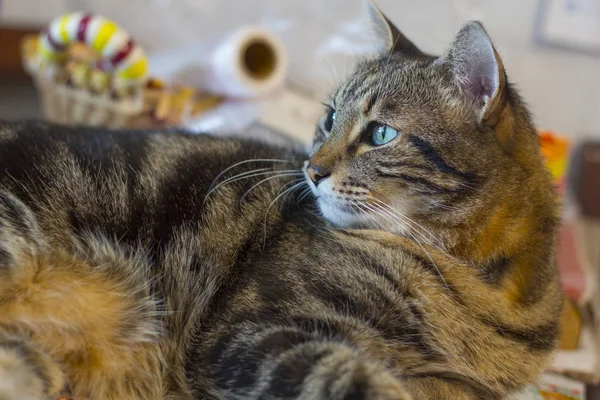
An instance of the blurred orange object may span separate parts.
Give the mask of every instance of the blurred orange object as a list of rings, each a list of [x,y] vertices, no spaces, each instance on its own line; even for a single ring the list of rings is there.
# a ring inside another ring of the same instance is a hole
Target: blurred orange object
[[[539,138],[541,151],[546,160],[546,163],[558,185],[560,190],[562,191],[564,184],[564,179],[567,167],[570,143],[567,138],[550,131],[539,131]]]
[[[553,393],[542,391],[539,393],[543,396],[544,400],[576,400],[576,398],[561,394],[557,393]]]

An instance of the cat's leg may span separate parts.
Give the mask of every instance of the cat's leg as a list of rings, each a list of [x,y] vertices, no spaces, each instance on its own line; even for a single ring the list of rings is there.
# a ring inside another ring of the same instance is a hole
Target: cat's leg
[[[431,373],[416,376],[412,373],[406,375],[400,370],[390,368],[379,360],[374,359],[346,341],[317,330],[308,332],[291,327],[267,327],[251,324],[236,325],[214,345],[212,351],[213,379],[219,395],[227,399],[251,399],[344,400],[460,400],[500,399],[500,395],[462,377]]]
[[[408,400],[413,399],[400,379],[396,377],[381,363],[371,359],[343,341],[328,340],[315,333],[309,333],[291,328],[262,328],[258,326],[237,326],[232,329],[232,334],[224,336],[214,347],[214,380],[218,391],[227,399],[250,399],[359,400]]]
[[[52,357],[22,335],[0,331],[0,400],[53,400],[58,397],[65,384],[64,374],[60,367]]]
[[[121,252],[111,242],[97,238],[86,238],[80,249],[75,246],[68,249],[48,242],[30,209],[14,196],[0,191],[0,327],[10,332],[19,332],[21,339],[0,342],[0,356],[4,355],[11,374],[32,383],[32,391],[41,378],[28,372],[32,370],[45,378],[45,371],[55,371],[46,376],[60,375],[48,360],[56,360],[64,373],[66,384],[76,397],[110,400],[160,399],[164,396],[163,375],[165,368],[160,348],[159,325],[155,302],[148,293],[148,282],[143,274],[147,269],[136,260]],[[58,382],[55,378],[50,386],[54,392]]]
[[[0,318],[3,325],[0,329],[0,400],[33,399],[49,399],[57,396],[65,384],[63,371],[51,356],[30,340],[25,333],[19,329],[10,333],[5,328],[12,325],[7,318]],[[14,290],[19,268],[22,264],[26,268],[30,265],[29,261],[40,245],[41,239],[35,219],[27,207],[7,193],[0,192],[0,300],[1,304],[0,311],[12,311],[20,292]]]
[[[406,377],[403,379],[403,383],[406,388],[416,400],[428,400],[432,399],[447,400],[500,400],[504,396],[481,387],[474,382],[468,382],[458,377],[446,377],[444,378],[436,377],[434,373],[432,376]]]

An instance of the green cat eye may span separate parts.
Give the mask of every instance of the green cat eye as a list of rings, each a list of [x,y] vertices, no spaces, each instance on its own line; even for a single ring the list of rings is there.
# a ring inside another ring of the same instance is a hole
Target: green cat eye
[[[380,146],[388,143],[397,137],[399,132],[395,129],[391,127],[386,125],[376,124],[373,128],[371,136],[371,143],[375,146]]]

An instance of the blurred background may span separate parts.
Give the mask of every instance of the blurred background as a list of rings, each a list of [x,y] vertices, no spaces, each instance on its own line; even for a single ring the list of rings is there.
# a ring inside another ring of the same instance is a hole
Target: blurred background
[[[349,74],[357,60],[374,53],[374,41],[361,0],[0,0],[0,119],[45,118],[64,123],[88,123],[112,126],[183,126],[195,131],[234,132],[270,140],[291,140],[306,144],[311,140],[314,124],[324,109],[319,102]],[[547,375],[519,399],[541,399],[544,393],[554,392],[572,399],[600,398],[595,386],[600,380],[599,345],[600,303],[600,123],[600,0],[377,0],[377,5],[422,51],[441,55],[465,20],[477,19],[484,23],[504,63],[508,75],[528,103],[540,132],[540,143],[565,204],[558,261],[568,298],[563,317],[561,348]],[[49,69],[47,60],[40,62],[39,45],[54,18],[76,11],[105,16],[127,32],[147,55],[149,73],[153,79],[140,81],[120,92],[113,87],[113,71],[104,69],[101,60],[72,57],[76,62]],[[236,46],[235,35],[243,27],[254,27],[250,36],[264,34],[255,29],[266,29],[267,45],[255,54]],[[246,70],[235,70],[236,56],[241,56]]]
[[[83,0],[1,0],[0,5],[0,26],[5,29],[13,28],[35,30],[45,28],[49,21],[67,11],[83,10],[101,14],[114,20],[126,29],[157,61],[157,67],[152,69],[155,74],[170,73],[182,63],[176,58],[168,66],[160,56],[181,49],[183,60],[194,60],[194,53],[198,54],[221,36],[244,24],[260,24],[268,27],[278,34],[284,42],[290,60],[289,81],[320,99],[351,69],[355,59],[372,51],[372,37],[365,22],[360,0],[253,0],[249,1],[231,0]],[[600,58],[593,54],[600,47],[573,51],[567,46],[549,45],[536,29],[544,9],[551,7],[552,1],[524,0],[378,0],[378,4],[404,33],[424,50],[435,54],[443,51],[463,22],[470,19],[478,19],[484,22],[502,57],[511,80],[516,83],[532,108],[538,127],[563,132],[572,137],[600,134]],[[9,118],[35,113],[35,108],[28,106],[31,89],[16,83],[7,63],[14,62],[7,33],[2,32],[0,66],[0,117]],[[583,8],[594,4],[595,0],[578,0]],[[588,36],[598,36],[593,29]]]

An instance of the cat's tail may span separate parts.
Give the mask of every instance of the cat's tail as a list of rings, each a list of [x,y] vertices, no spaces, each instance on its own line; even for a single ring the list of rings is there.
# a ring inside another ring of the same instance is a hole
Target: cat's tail
[[[148,284],[136,272],[144,269],[108,241],[90,238],[86,242],[87,247],[76,251],[78,247],[64,248],[44,235],[34,214],[28,206],[13,195],[0,190],[0,381],[22,381],[18,386],[19,392],[11,393],[12,388],[4,388],[7,394],[3,397],[0,387],[0,399],[47,399],[66,385],[76,396],[110,400],[159,399],[163,397],[162,375],[164,367],[160,349],[157,309],[155,303],[148,293]]]

